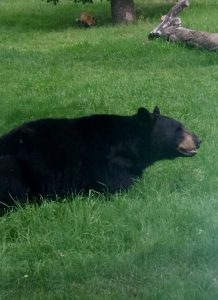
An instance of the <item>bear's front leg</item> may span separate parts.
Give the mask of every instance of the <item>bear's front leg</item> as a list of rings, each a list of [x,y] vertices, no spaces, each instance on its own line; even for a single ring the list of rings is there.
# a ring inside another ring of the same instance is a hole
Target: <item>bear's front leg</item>
[[[10,155],[6,155],[4,156],[0,156],[0,213],[2,214],[11,208],[16,206],[17,202],[22,203],[20,204],[27,202],[28,192],[29,188],[24,175],[24,170],[22,164],[16,156]]]

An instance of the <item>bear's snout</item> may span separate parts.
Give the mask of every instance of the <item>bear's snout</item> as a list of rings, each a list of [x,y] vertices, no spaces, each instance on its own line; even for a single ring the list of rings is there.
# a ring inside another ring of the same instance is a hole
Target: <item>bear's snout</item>
[[[186,156],[192,156],[196,154],[197,153],[197,149],[199,149],[201,142],[201,140],[194,134],[187,131],[184,131],[182,139],[177,148],[178,152]]]
[[[201,142],[202,144],[202,140],[200,140],[196,135],[195,138],[195,143],[198,150],[200,147]]]

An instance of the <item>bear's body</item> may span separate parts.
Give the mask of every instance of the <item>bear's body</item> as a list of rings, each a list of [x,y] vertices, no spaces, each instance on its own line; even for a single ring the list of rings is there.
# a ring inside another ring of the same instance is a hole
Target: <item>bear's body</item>
[[[5,207],[14,206],[14,200],[18,200],[22,203],[33,198],[63,196],[73,193],[84,192],[91,190],[113,193],[118,191],[127,189],[137,177],[141,176],[144,169],[155,161],[160,159],[177,157],[182,153],[190,156],[194,154],[199,145],[199,139],[193,134],[186,131],[180,122],[160,115],[158,109],[151,113],[141,107],[136,115],[130,116],[104,115],[96,115],[74,119],[43,119],[26,123],[0,138],[0,206]]]

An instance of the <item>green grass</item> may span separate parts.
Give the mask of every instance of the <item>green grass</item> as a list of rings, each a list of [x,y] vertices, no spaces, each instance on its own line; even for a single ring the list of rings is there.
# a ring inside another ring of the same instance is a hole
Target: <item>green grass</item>
[[[129,192],[107,199],[103,196],[93,193],[88,197],[77,196],[75,200],[68,199],[60,203],[45,203],[40,207],[28,206],[0,219],[0,299],[116,299],[189,300],[218,299],[218,166],[217,151],[218,137],[217,133],[218,123],[218,54],[160,41],[147,41],[147,34],[159,23],[159,17],[167,12],[172,3],[168,1],[145,1],[136,5],[139,23],[129,26],[115,26],[111,24],[109,3],[105,2],[84,6],[65,1],[55,6],[39,0],[0,0],[0,130],[1,134],[24,121],[44,117],[72,117],[95,113],[133,114],[139,106],[145,106],[151,110],[155,105],[159,105],[163,113],[180,120],[199,135],[203,141],[199,154],[193,158],[159,162],[146,170],[142,179],[138,181]],[[216,0],[192,0],[189,8],[182,13],[182,20],[187,27],[218,33],[217,14],[218,5]],[[87,10],[97,17],[98,25],[90,30],[79,29],[74,21],[82,10]]]

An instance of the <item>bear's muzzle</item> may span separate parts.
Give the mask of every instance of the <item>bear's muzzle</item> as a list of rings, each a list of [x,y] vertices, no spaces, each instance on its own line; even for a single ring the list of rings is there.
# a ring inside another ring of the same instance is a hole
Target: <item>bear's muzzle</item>
[[[201,140],[194,134],[187,131],[184,131],[182,139],[177,148],[178,152],[186,156],[192,156],[196,154],[198,149],[199,149],[201,142]]]

